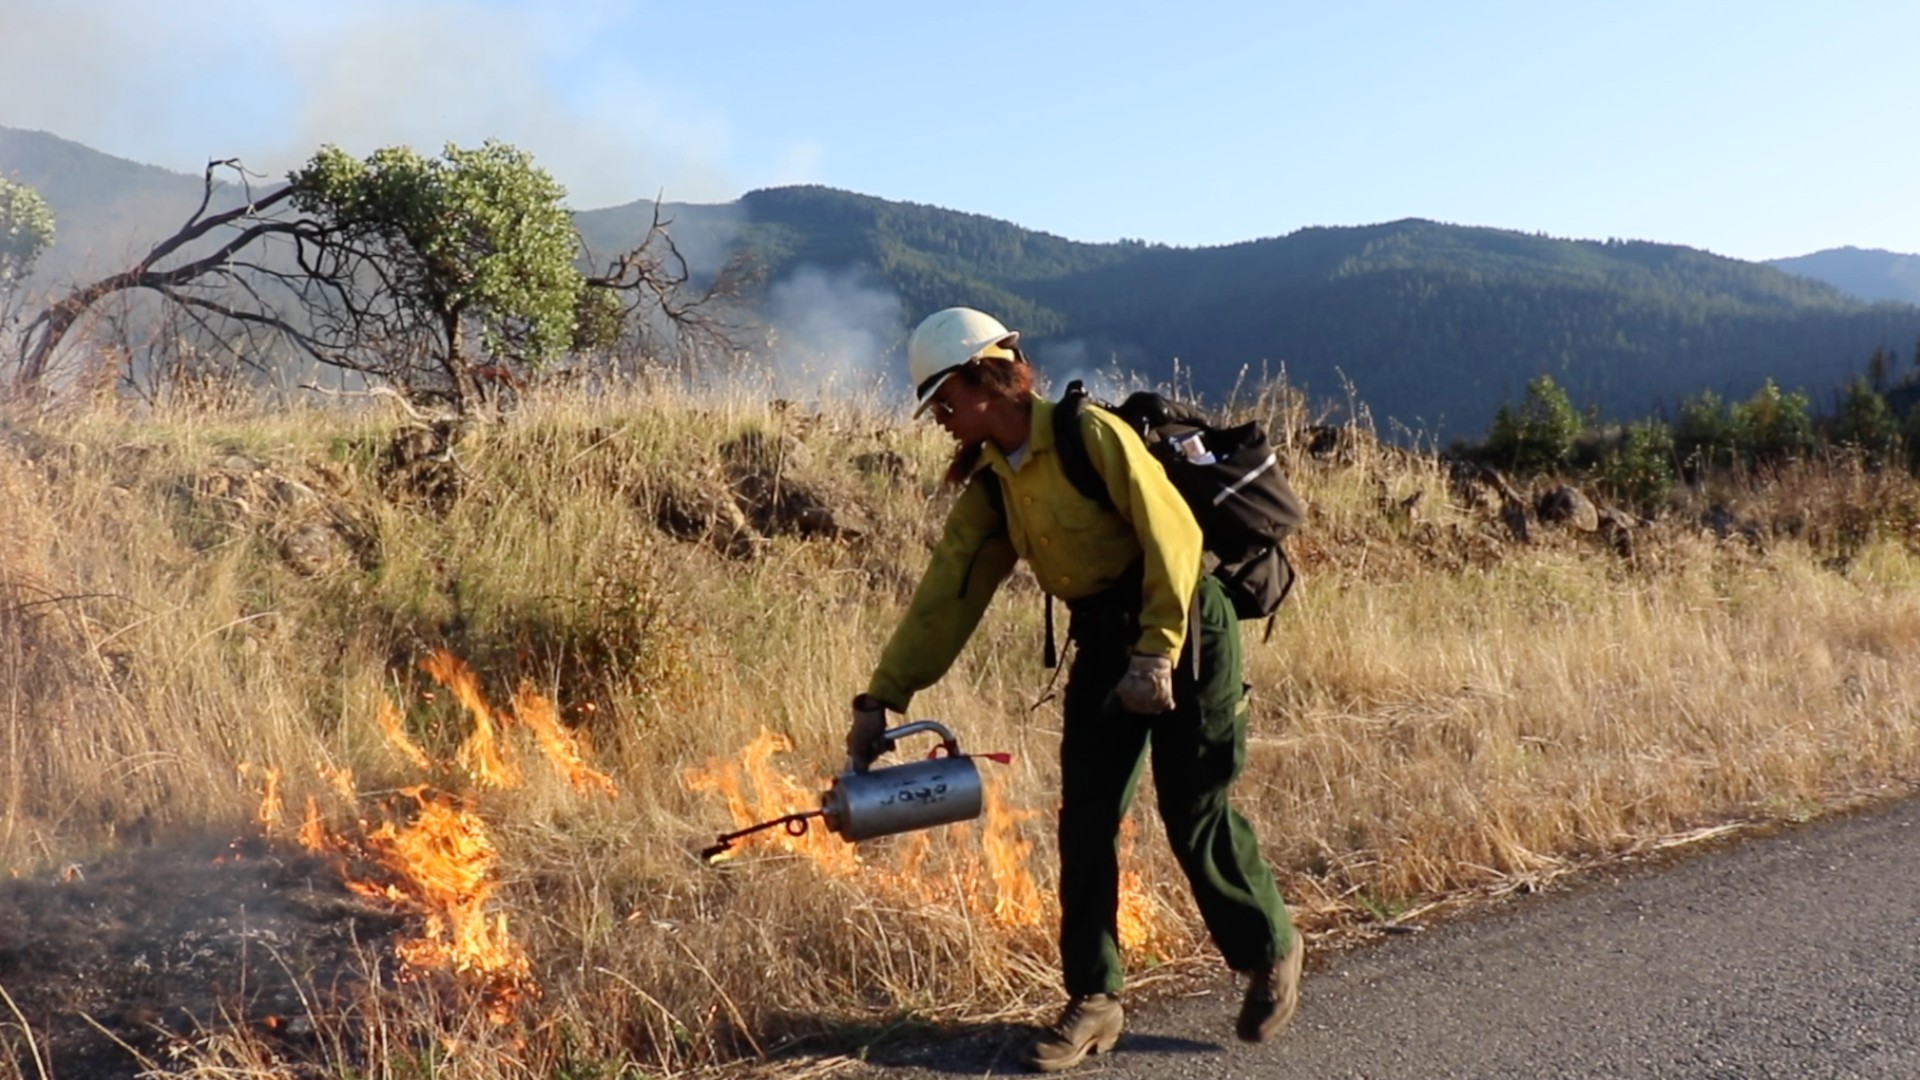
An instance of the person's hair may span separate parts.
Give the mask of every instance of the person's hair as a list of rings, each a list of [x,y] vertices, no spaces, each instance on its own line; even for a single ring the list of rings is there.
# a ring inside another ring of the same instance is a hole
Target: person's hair
[[[1024,400],[1032,393],[1034,384],[1033,372],[1025,357],[1015,348],[1012,360],[990,356],[982,357],[961,367],[955,374],[956,378],[964,379],[969,385],[981,388],[996,396],[1012,400]]]
[[[980,388],[992,396],[1011,401],[1023,401],[1032,394],[1034,386],[1033,370],[1017,347],[1011,360],[992,356],[982,357],[961,367],[952,377],[966,381],[969,386]],[[944,477],[946,484],[960,487],[968,482],[981,455],[983,442],[977,441],[960,446],[955,452]]]

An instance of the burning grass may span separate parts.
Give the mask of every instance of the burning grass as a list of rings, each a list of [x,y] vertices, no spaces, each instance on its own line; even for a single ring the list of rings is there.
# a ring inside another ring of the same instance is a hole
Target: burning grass
[[[821,412],[659,396],[627,407],[552,401],[460,445],[457,485],[418,498],[380,472],[386,434],[368,419],[321,415],[129,420],[93,413],[9,433],[0,453],[0,985],[18,1008],[0,1010],[1,1077],[37,1076],[36,1053],[51,1052],[60,1077],[129,1076],[139,1062],[76,1018],[85,1013],[147,1058],[264,1075],[305,1067],[381,1079],[428,1070],[479,1076],[675,1072],[796,1046],[848,1050],[893,1023],[1021,1018],[1053,1002],[1055,715],[1032,584],[1012,580],[952,676],[915,705],[973,746],[1012,751],[1011,766],[986,765],[987,809],[978,821],[849,847],[824,830],[759,833],[716,868],[695,857],[718,833],[817,805],[838,759],[845,706],[894,622],[943,510],[938,439],[852,405]],[[1623,542],[1538,526],[1526,545],[1459,493],[1439,463],[1358,439],[1319,459],[1292,444],[1292,472],[1314,515],[1295,550],[1306,580],[1268,640],[1248,626],[1254,730],[1239,796],[1311,933],[1362,931],[1455,898],[1535,886],[1571,868],[1744,822],[1790,819],[1904,785],[1919,773],[1920,595],[1912,481],[1843,464],[1793,469],[1685,494]],[[1124,842],[1123,933],[1139,985],[1218,972],[1144,796]],[[750,442],[783,489],[813,484],[858,510],[859,530],[781,532],[749,512],[689,520],[686,508],[725,496],[727,447]],[[341,543],[329,557],[291,558],[287,538],[329,533]]]

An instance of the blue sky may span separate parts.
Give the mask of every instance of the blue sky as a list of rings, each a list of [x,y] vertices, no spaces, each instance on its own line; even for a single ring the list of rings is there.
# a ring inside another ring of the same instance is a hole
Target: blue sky
[[[993,216],[1075,239],[1219,244],[1327,226],[1419,217],[1577,238],[1655,239],[1757,260],[1847,245],[1920,253],[1920,77],[1911,69],[1920,16],[1916,0],[1668,0],[1243,2],[910,4],[848,1],[681,3],[340,0],[324,5],[267,0],[0,0],[0,125],[43,129],[116,155],[196,173],[209,157],[238,156],[262,171],[286,171],[328,141],[358,153],[401,142],[428,149],[498,137],[533,152],[585,210],[663,193],[670,200],[722,202],[758,186],[811,182]]]

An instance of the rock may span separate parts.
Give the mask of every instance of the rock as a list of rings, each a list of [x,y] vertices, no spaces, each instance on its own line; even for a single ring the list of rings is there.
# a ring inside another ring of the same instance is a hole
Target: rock
[[[812,463],[811,451],[796,437],[786,434],[775,436],[756,430],[750,430],[722,445],[720,449],[722,460],[730,470],[787,472],[807,469]]]
[[[1599,515],[1596,507],[1584,494],[1570,485],[1563,484],[1541,496],[1536,502],[1535,513],[1542,522],[1565,524],[1581,532],[1595,532],[1599,527]]]
[[[338,568],[348,562],[351,556],[349,546],[331,527],[317,523],[310,523],[296,528],[281,541],[280,550],[283,559],[296,571],[307,576],[317,576]]]
[[[704,483],[689,480],[672,482],[659,492],[654,504],[655,523],[664,531],[682,540],[709,543],[724,554],[735,558],[749,556],[764,538],[757,533],[745,512],[725,485],[718,482]]]
[[[313,505],[319,503],[319,496],[313,489],[298,481],[276,476],[272,478],[269,484],[269,494],[273,501],[282,508],[292,509]]]
[[[1501,517],[1515,541],[1524,544],[1529,542],[1529,527],[1527,510],[1524,504],[1517,500],[1508,500],[1503,503]]]
[[[768,535],[796,535],[837,539],[852,539],[871,531],[863,513],[831,498],[823,488],[804,480],[763,470],[749,470],[735,476],[732,488],[749,519],[758,530]]]
[[[852,462],[856,470],[863,475],[884,477],[890,480],[904,479],[908,473],[908,462],[904,456],[893,449],[862,453],[854,457]]]
[[[1599,514],[1599,533],[1620,555],[1631,555],[1633,548],[1633,533],[1640,523],[1633,516],[1616,508],[1609,507],[1601,510]]]

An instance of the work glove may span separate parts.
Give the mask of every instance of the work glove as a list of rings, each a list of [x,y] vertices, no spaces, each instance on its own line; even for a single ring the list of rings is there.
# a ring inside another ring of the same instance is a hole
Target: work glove
[[[1157,714],[1171,711],[1174,707],[1172,664],[1170,657],[1134,653],[1130,659],[1128,669],[1115,688],[1115,694],[1122,709],[1135,714]]]
[[[866,773],[874,760],[891,748],[881,737],[887,729],[887,706],[877,698],[863,693],[854,698],[851,707],[851,721],[846,740],[849,770],[856,772]]]

